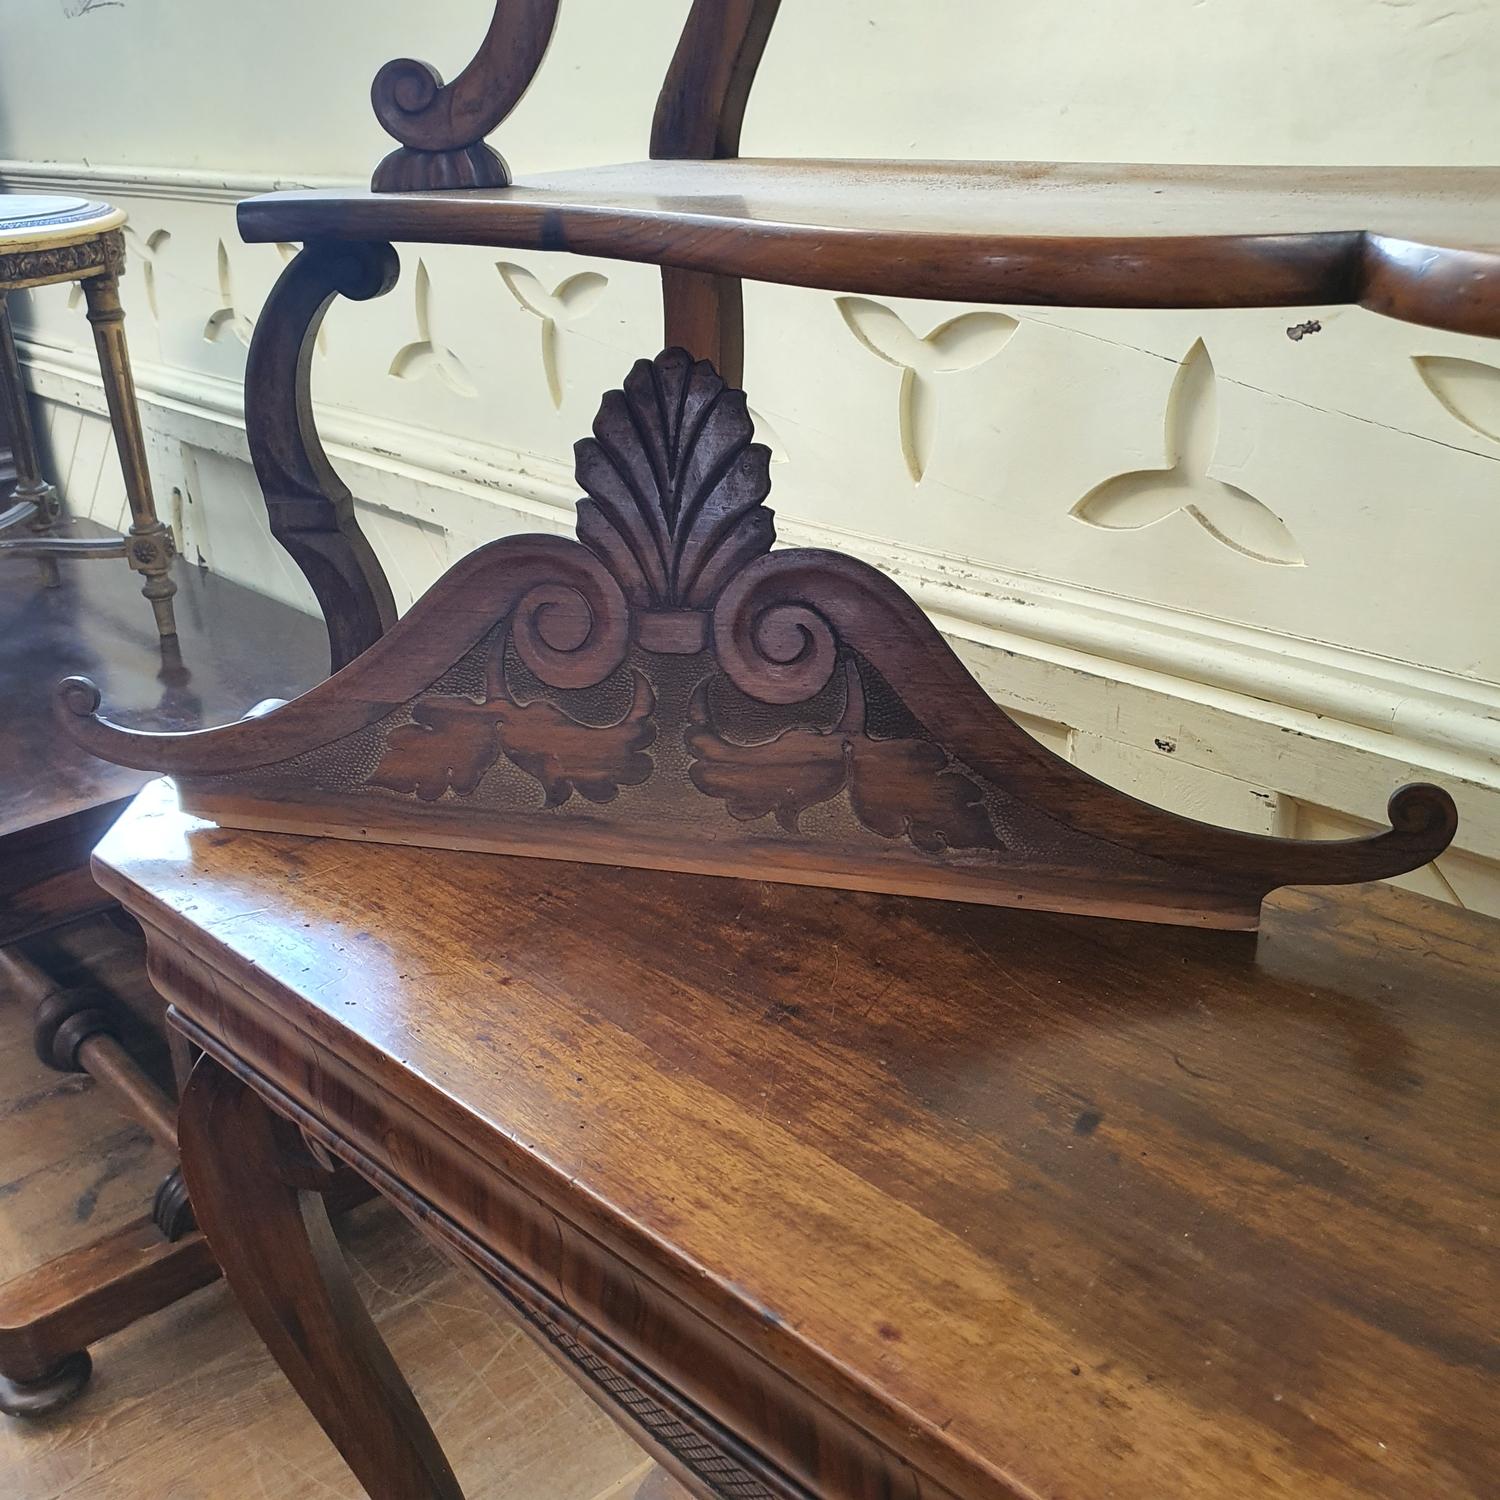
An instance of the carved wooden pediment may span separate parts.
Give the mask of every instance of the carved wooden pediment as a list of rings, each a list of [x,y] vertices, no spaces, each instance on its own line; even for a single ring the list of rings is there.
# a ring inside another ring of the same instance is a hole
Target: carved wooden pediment
[[[134,733],[100,719],[94,685],[72,678],[59,691],[73,738],[107,759],[176,776],[185,807],[225,825],[700,872],[1225,927],[1254,927],[1263,895],[1280,885],[1359,882],[1411,870],[1442,852],[1457,826],[1452,800],[1435,786],[1409,785],[1390,799],[1390,830],[1347,842],[1301,842],[1241,834],[1181,819],[1102,784],[1032,740],[980,688],[917,606],[884,574],[839,552],[773,549],[768,449],[755,442],[743,392],[728,388],[712,366],[675,349],[638,363],[577,448],[578,537],[508,536],[465,557],[378,643],[304,697],[223,728],[178,736]]]

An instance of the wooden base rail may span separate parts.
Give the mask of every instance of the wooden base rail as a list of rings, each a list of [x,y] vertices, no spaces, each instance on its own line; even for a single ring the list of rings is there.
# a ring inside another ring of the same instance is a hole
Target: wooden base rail
[[[159,1144],[175,1154],[177,1147],[176,1107],[121,1045],[108,1003],[103,995],[90,987],[64,987],[23,954],[13,949],[0,951],[0,983],[33,1007],[35,1018],[35,1042],[39,1058],[45,1065],[64,1072],[85,1072],[115,1097],[128,1115],[139,1121]]]
[[[96,1240],[0,1284],[0,1412],[13,1416],[40,1416],[64,1406],[81,1392],[93,1371],[88,1346],[175,1302],[220,1277],[218,1262],[196,1224],[180,1168],[174,1166],[159,1185],[149,1213]],[[122,1046],[106,996],[88,986],[64,987],[17,949],[0,949],[0,986],[33,1008],[35,1050],[44,1064],[60,1071],[88,1073],[174,1157],[177,1153],[177,1107]],[[354,1174],[341,1171],[319,1182],[333,1213],[367,1200],[372,1190]]]
[[[218,1267],[202,1235],[196,1229],[179,1169],[174,1167],[159,1187],[150,1213],[93,1243],[67,1253],[0,1286],[0,1411],[13,1416],[42,1415],[72,1400],[88,1381],[92,1366],[86,1347],[218,1278]],[[0,984],[35,1011],[35,1045],[42,1062],[60,1071],[88,1073],[169,1152],[176,1154],[176,1107],[123,1048],[104,995],[88,987],[64,988],[17,949],[0,950]]]

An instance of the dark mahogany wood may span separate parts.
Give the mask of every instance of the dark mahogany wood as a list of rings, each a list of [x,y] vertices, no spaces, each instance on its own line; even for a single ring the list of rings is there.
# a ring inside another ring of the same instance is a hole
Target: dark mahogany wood
[[[95,845],[130,801],[128,795],[14,831],[0,839],[0,947],[115,905],[92,880],[88,860]],[[63,761],[87,759],[70,744],[60,753]],[[123,777],[129,774],[124,768],[112,768]]]
[[[202,1235],[192,1232],[170,1241],[150,1214],[79,1249],[60,1256],[0,1286],[0,1410],[11,1416],[39,1416],[69,1401],[87,1380],[90,1366],[87,1347],[218,1279],[218,1266]]]
[[[1171,167],[1165,165],[749,160],[655,161],[524,177],[510,188],[457,194],[372,195],[338,190],[284,192],[246,201],[239,208],[240,232],[250,241],[319,237],[474,244],[555,250],[850,292],[1014,304],[1141,308],[1295,306],[1358,303],[1390,316],[1454,331],[1500,336],[1500,168]]]
[[[317,598],[327,623],[332,671],[341,668],[395,622],[396,612],[389,584],[354,515],[353,496],[326,460],[312,412],[311,371],[318,329],[335,295],[359,301],[383,295],[395,285],[400,263],[389,244],[308,244],[283,270],[256,325],[246,368],[246,427],[250,452],[266,503],[271,531],[301,569]]]
[[[714,365],[730,385],[739,385],[743,373],[744,357],[743,296],[740,279],[664,266],[661,271],[666,346],[680,348]]]
[[[321,623],[199,569],[177,564],[179,639],[164,648],[138,602],[134,579],[123,569],[64,569],[56,588],[43,587],[32,565],[16,560],[0,563],[0,923],[0,945],[32,937],[31,951],[70,969],[67,956],[34,935],[69,922],[68,944],[109,923],[78,924],[75,919],[114,904],[88,871],[89,853],[146,778],[97,760],[57,734],[50,710],[50,683],[61,674],[83,670],[100,675],[131,721],[185,730],[279,690],[315,682],[323,670]],[[0,1412],[38,1416],[71,1401],[86,1384],[91,1366],[86,1346],[173,1302],[218,1273],[200,1237],[192,1236],[182,1202],[159,1193],[160,1212],[0,1284]],[[65,1013],[95,1009],[52,996],[42,1025],[49,1059],[95,1073],[166,1143],[172,1136],[171,1107],[115,1041]],[[30,966],[14,954],[0,954],[4,988],[13,1004],[47,1001],[53,986],[17,973]],[[100,941],[97,967],[127,999],[134,998],[123,977],[141,963],[137,946]]]
[[[297,1131],[233,1075],[206,1056],[197,1063],[182,1096],[180,1129],[183,1167],[198,1217],[247,1316],[370,1495],[462,1500],[458,1485],[416,1402],[360,1301],[332,1230],[321,1191],[297,1179],[296,1169],[307,1152]]]
[[[651,137],[652,159],[721,159],[737,157],[743,119],[753,81],[781,0],[695,0],[657,103]],[[713,363],[730,385],[739,385],[743,377],[743,300],[739,278],[665,264],[661,265],[665,343]]]
[[[123,570],[96,568],[64,569],[56,588],[43,587],[30,561],[0,561],[0,865],[0,944],[105,905],[87,870],[88,854],[145,777],[88,755],[56,732],[50,705],[53,687],[60,677],[83,671],[107,684],[112,702],[130,722],[177,730],[194,728],[242,711],[250,702],[310,686],[325,673],[321,624],[235,584],[179,562],[176,569],[180,641],[163,649],[148,619],[142,621],[134,579]],[[103,530],[78,522],[73,529],[84,536]]]
[[[99,877],[146,923],[153,976],[187,1034],[321,1147],[352,1165],[502,1289],[533,1331],[708,1495],[836,1500],[1030,1500],[1036,1496],[1481,1500],[1498,1466],[1492,1213],[1500,1183],[1500,924],[1389,889],[1276,894],[1257,937],[670,874],[223,830],[180,814],[165,783],[147,790],[100,847]],[[271,1128],[250,1106],[199,1137],[207,1171],[235,1172]],[[298,1261],[273,1257],[238,1290],[295,1303],[305,1290]],[[271,1252],[257,1186],[224,1232]],[[341,1380],[338,1348],[308,1379],[328,1398]]]
[[[502,538],[464,559],[388,634],[331,680],[296,701],[219,730],[169,736],[121,729],[98,716],[99,692],[84,678],[64,683],[59,704],[67,730],[93,754],[178,776],[189,808],[233,826],[530,854],[1222,926],[1254,926],[1263,895],[1282,884],[1359,882],[1428,863],[1449,844],[1457,822],[1451,797],[1435,786],[1408,786],[1391,798],[1389,831],[1353,841],[1301,843],[1229,832],[1173,816],[1102,784],[1036,743],[990,700],[914,602],[875,568],[830,551],[773,551],[768,449],[755,443],[743,392],[728,389],[710,365],[674,349],[637,365],[578,448],[578,541],[537,535]]]
[[[551,40],[560,0],[497,0],[490,26],[474,58],[451,83],[444,84],[440,74],[429,64],[404,57],[383,65],[371,86],[372,105],[382,126],[402,144],[379,165],[371,184],[375,192],[503,186],[510,178],[504,160],[483,141],[514,108],[538,71]]]
[[[658,99],[651,132],[650,154],[653,159],[718,159],[738,157],[743,120],[754,79],[782,0],[695,0]]]

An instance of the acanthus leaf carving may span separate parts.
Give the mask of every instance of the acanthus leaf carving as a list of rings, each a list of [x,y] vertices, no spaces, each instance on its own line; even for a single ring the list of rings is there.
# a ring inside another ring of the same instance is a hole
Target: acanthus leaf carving
[[[460,797],[473,793],[487,772],[504,756],[540,783],[546,808],[563,805],[575,792],[596,804],[613,800],[621,786],[641,784],[652,775],[653,763],[645,751],[655,739],[654,694],[645,676],[635,672],[632,703],[622,719],[600,727],[581,722],[547,699],[518,704],[506,684],[497,647],[491,664],[489,695],[483,700],[438,694],[420,699],[411,708],[411,723],[390,730],[383,755],[369,783],[434,803],[450,790]]]
[[[821,729],[794,728],[758,744],[744,745],[722,737],[711,722],[704,684],[700,685],[691,705],[690,726],[684,738],[692,758],[689,777],[699,791],[722,802],[733,817],[748,822],[772,813],[785,832],[800,833],[798,820],[803,812],[838,795],[847,779],[843,736]]]
[[[982,787],[953,765],[945,751],[932,741],[911,738],[877,739],[867,734],[865,700],[857,664],[851,659],[845,661],[846,702],[839,722],[829,729],[792,728],[757,744],[741,744],[723,737],[714,727],[703,687],[695,694],[686,739],[692,761],[690,777],[697,789],[724,802],[732,816],[747,822],[772,812],[785,831],[798,834],[800,814],[847,789],[853,814],[866,829],[889,839],[907,838],[924,853],[939,854],[948,849],[1003,849],[984,806]]]
[[[762,504],[770,492],[770,449],[756,442],[743,391],[729,389],[711,365],[674,348],[655,360],[638,361],[620,390],[606,395],[592,436],[576,445],[578,480],[589,496],[578,505],[578,536],[613,573],[633,606],[644,609],[707,608],[727,581],[750,560],[770,550],[774,535],[772,513]]]
[[[652,716],[656,701],[650,684],[640,672],[633,672],[633,701],[624,716],[613,724],[598,726],[582,723],[551,702],[541,699],[521,706],[508,697],[492,701],[488,707],[496,714],[501,748],[511,762],[535,778],[543,786],[546,807],[560,806],[575,793],[596,804],[612,801],[621,787],[642,784],[653,774],[653,761],[646,751],[657,736]]]
[[[369,779],[371,784],[393,791],[414,794],[422,801],[437,801],[450,789],[461,796],[473,792],[500,754],[497,737],[499,722],[491,704],[466,698],[435,696],[418,701],[411,710],[412,723],[391,730],[382,759]]]
[[[997,706],[898,583],[864,562],[830,550],[771,550],[767,449],[754,442],[744,397],[679,349],[638,364],[579,449],[580,541],[546,534],[504,536],[466,557],[371,650],[303,697],[244,723],[199,733],[150,734],[100,719],[98,690],[82,678],[61,685],[59,706],[80,745],[119,763],[176,774],[191,812],[254,820],[249,826],[608,862],[1080,911],[1250,928],[1265,892],[1279,885],[1358,882],[1417,869],[1448,847],[1458,822],[1452,797],[1432,785],[1404,786],[1388,803],[1389,829],[1363,839],[1298,841],[1245,835],[1174,817],[1100,783],[1034,741]],[[1185,474],[1202,475],[1213,453],[1211,370],[1201,354],[1168,438]],[[304,251],[278,285],[313,305],[327,272]],[[272,469],[257,461],[283,494],[300,495],[308,482],[295,464]],[[385,255],[360,259],[371,295],[388,283]],[[303,348],[310,319],[303,310],[286,331]],[[615,806],[576,817],[567,806],[574,798]],[[523,777],[541,788],[535,800],[515,796]]]

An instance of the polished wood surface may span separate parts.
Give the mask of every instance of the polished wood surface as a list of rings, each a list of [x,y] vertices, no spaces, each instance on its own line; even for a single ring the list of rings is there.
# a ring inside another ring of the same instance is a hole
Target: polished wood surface
[[[218,1285],[111,1336],[98,1350],[95,1379],[65,1414],[36,1423],[0,1419],[0,1492],[6,1500],[361,1500],[364,1494],[223,1287]],[[425,1244],[390,1205],[372,1204],[337,1219],[338,1235],[364,1299],[432,1417],[472,1500],[631,1500],[647,1460],[527,1338],[480,1283]],[[34,1270],[37,1259],[88,1255],[85,1240],[124,1245],[167,1160],[83,1075],[58,1075],[32,1053],[29,1016],[0,991],[0,1283]]]
[[[548,1292],[598,1347],[647,1367],[766,1463],[767,1494],[856,1495],[873,1472],[902,1473],[899,1496],[1110,1495],[1312,1499],[1486,1495],[1500,1457],[1494,1415],[1496,1279],[1491,1225],[1500,1190],[1500,925],[1388,889],[1275,896],[1258,939],[843,893],[219,830],[182,815],[164,783],[148,789],[99,850],[99,877],[147,922],[155,980],[189,1023],[291,1115],[521,1297]]]
[[[52,588],[36,577],[34,561],[0,560],[0,867],[0,944],[13,942],[113,904],[88,872],[89,852],[144,778],[81,753],[57,732],[50,710],[51,683],[87,662],[113,680],[136,721],[187,727],[239,712],[275,691],[293,691],[318,679],[325,664],[320,623],[221,579],[179,565],[181,636],[163,644],[136,600],[132,578],[124,569],[65,569]],[[74,1396],[89,1376],[88,1345],[169,1304],[218,1273],[200,1237],[184,1236],[180,1178],[175,1178],[176,1200],[158,1190],[159,1213],[134,1220],[122,1233],[49,1260],[43,1234],[26,1225],[36,1256],[20,1276],[0,1282],[0,1411],[44,1411]],[[0,989],[31,1016],[39,1001],[53,1013],[37,1022],[59,1046],[48,1050],[55,1067],[84,1069],[109,1085],[128,1112],[142,1118],[163,1145],[175,1147],[175,1111],[156,1080],[147,1077],[120,1041],[117,1009],[104,1016],[86,996],[64,994],[28,956],[0,952]],[[133,951],[105,957],[112,973],[142,965],[138,936]],[[105,339],[114,325],[109,295],[95,299]],[[70,529],[86,546],[102,529],[83,522]],[[139,1197],[136,1214],[152,1202],[149,1189]],[[80,1031],[85,1012],[96,1018]]]
[[[300,251],[283,270],[258,319],[246,367],[245,394],[246,435],[272,534],[302,570],[322,608],[328,632],[331,669],[337,671],[394,624],[397,612],[389,584],[356,519],[352,494],[330,465],[317,434],[310,387],[311,368],[321,321],[336,295],[360,301],[385,294],[395,283],[400,265],[390,246],[312,245]]]
[[[653,159],[722,159],[738,157],[743,120],[753,82],[779,10],[780,0],[694,0],[657,102],[651,129],[650,154]]]
[[[276,1137],[291,1137],[293,1152],[302,1149],[294,1128],[233,1076],[200,1063],[183,1093],[181,1150],[196,1209],[246,1313],[297,1390],[367,1488],[438,1500],[463,1500],[455,1477],[355,1290],[317,1186],[279,1181],[268,1167],[288,1146]],[[292,1289],[326,1285],[328,1294],[318,1303]],[[407,1418],[394,1428],[369,1416],[394,1410]],[[246,1287],[264,1288],[264,1296],[246,1297]]]
[[[381,68],[372,85],[371,100],[378,121],[402,145],[377,167],[371,186],[380,191],[503,185],[510,180],[506,163],[484,140],[514,109],[540,67],[552,37],[561,0],[496,0],[492,21],[472,61],[448,84],[430,64],[407,58],[391,60]]]
[[[86,672],[110,683],[111,698],[131,722],[182,730],[233,718],[267,696],[292,694],[318,681],[327,671],[323,624],[250,590],[180,562],[177,566],[180,645],[164,653],[124,570],[93,568],[66,571],[57,589],[43,588],[29,562],[0,560],[0,849],[11,850],[11,840],[127,798],[148,779],[80,751],[57,732],[50,709],[53,684],[68,674]],[[98,536],[103,529],[79,522],[70,529],[79,536]],[[0,869],[0,893],[8,895],[11,869]]]
[[[328,238],[456,243],[559,250],[851,292],[1018,304],[1158,308],[1325,305],[1355,302],[1404,320],[1466,332],[1500,336],[1500,168],[1246,167],[742,159],[644,162],[521,177],[511,188],[423,194],[371,194],[341,190],[293,191],[248,200],[238,209],[241,233],[254,242]]]
[[[1278,885],[1357,882],[1404,873],[1438,857],[1457,828],[1453,799],[1435,785],[1407,785],[1391,796],[1388,831],[1340,842],[1255,837],[1182,819],[1106,786],[1034,741],[988,697],[914,602],[874,567],[829,550],[773,550],[768,448],[755,442],[744,393],[729,389],[711,365],[678,348],[637,363],[620,390],[606,394],[591,437],[577,444],[578,540],[528,535],[497,540],[459,563],[381,640],[317,690],[236,724],[194,734],[133,733],[100,716],[98,686],[80,677],[59,685],[59,719],[80,745],[103,757],[178,775],[185,807],[232,826],[546,856],[1226,927],[1254,927],[1263,896]]]
[[[165,1238],[151,1216],[145,1215],[113,1232],[41,1264],[0,1285],[0,1391],[6,1412],[19,1411],[12,1398],[19,1388],[50,1384],[48,1377],[69,1361],[85,1360],[80,1371],[86,1379],[90,1368],[87,1347],[219,1279],[219,1268],[202,1234],[194,1232],[174,1242]]]

